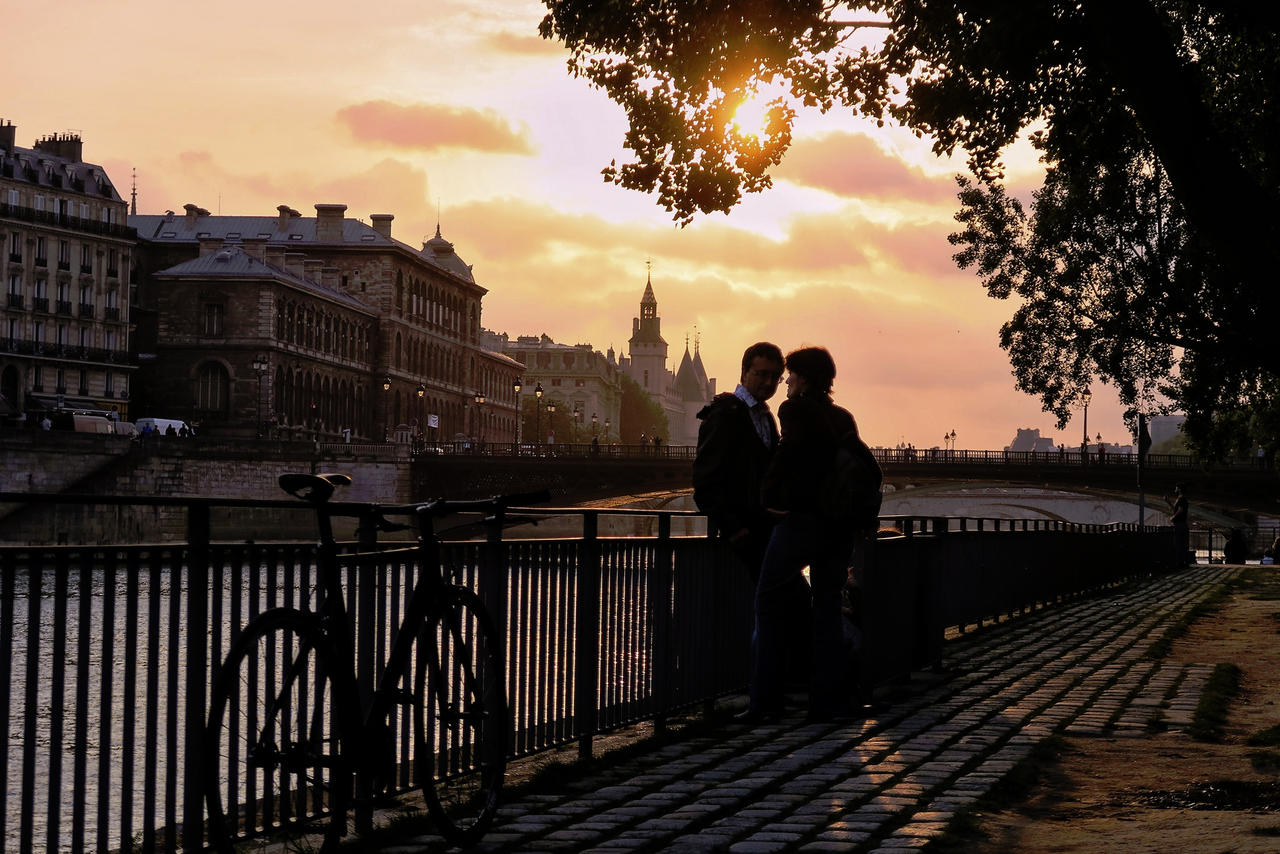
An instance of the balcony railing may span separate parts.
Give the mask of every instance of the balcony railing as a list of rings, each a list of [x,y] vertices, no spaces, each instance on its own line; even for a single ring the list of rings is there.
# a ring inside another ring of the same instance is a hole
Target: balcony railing
[[[79,303],[79,317],[92,319],[94,315],[94,305],[91,303]]]
[[[35,259],[35,266],[40,267],[48,267],[48,258],[43,256],[37,256]]]
[[[55,211],[39,211],[23,206],[0,203],[0,216],[27,222],[51,225],[77,231],[129,239],[136,239],[136,230],[126,225],[104,222],[61,214]]]
[[[24,295],[17,293],[8,293],[8,307],[13,308],[22,309],[24,306]]]
[[[104,308],[104,319],[110,321],[118,321],[120,318],[120,311],[119,307],[109,307]]]
[[[48,313],[49,301],[47,297],[34,297],[32,303],[32,310],[42,312]]]
[[[92,274],[93,268],[91,264],[80,264],[80,274]]]
[[[70,261],[60,260],[57,263],[57,268],[59,271],[70,272]]]
[[[68,300],[55,300],[55,312],[60,315],[72,315],[72,303]]]
[[[9,261],[12,263],[21,263],[23,257],[21,252],[9,252]]]

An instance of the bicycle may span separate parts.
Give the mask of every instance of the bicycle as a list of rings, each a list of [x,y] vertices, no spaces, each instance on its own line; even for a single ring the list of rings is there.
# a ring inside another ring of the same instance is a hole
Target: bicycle
[[[320,536],[317,562],[322,590],[315,612],[289,607],[271,608],[252,618],[234,641],[213,682],[205,734],[204,785],[209,843],[218,851],[233,851],[237,839],[258,835],[321,834],[320,851],[332,850],[346,833],[351,806],[372,803],[396,777],[421,790],[437,831],[456,846],[474,845],[493,823],[505,771],[508,731],[502,639],[478,594],[445,578],[435,520],[450,513],[480,512],[487,524],[503,525],[508,507],[547,501],[546,492],[466,501],[435,500],[413,505],[336,505],[328,502],[336,487],[352,482],[343,474],[286,474],[278,478],[281,488],[315,507]],[[390,561],[419,565],[419,572],[378,681],[366,705],[360,702],[351,624],[343,592],[342,567],[385,565]],[[378,548],[377,533],[408,529],[410,525],[389,521],[392,516],[412,516],[418,532],[416,545]],[[343,553],[333,536],[333,517],[359,518],[356,551]],[[411,768],[397,764],[396,740],[413,744]]]

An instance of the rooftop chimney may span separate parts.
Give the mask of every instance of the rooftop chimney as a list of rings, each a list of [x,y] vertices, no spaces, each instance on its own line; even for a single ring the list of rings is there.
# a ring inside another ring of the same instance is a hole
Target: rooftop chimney
[[[0,152],[7,154],[12,154],[15,146],[16,132],[16,127],[10,122],[5,122],[0,119]]]
[[[82,140],[77,134],[55,134],[36,141],[34,146],[35,150],[41,151],[66,160],[77,163],[82,162]]]
[[[279,269],[286,269],[286,249],[282,246],[268,244],[265,249],[265,259],[266,263]]]
[[[224,239],[221,237],[202,237],[198,239],[199,245],[199,254],[202,256],[208,255],[221,249],[224,245]]]
[[[376,232],[388,239],[391,239],[391,224],[394,218],[393,214],[371,214],[372,226]]]
[[[315,204],[317,214],[316,229],[316,238],[317,242],[334,243],[342,243],[345,204]]]
[[[321,283],[327,287],[336,290],[339,286],[339,268],[330,266],[326,266],[321,268]]]
[[[301,278],[304,273],[304,265],[305,257],[304,253],[298,252],[285,252],[285,268],[292,274]]]
[[[314,282],[319,282],[321,279],[321,270],[324,266],[325,261],[318,259],[314,259],[308,258],[303,261],[304,278]]]
[[[300,217],[300,213],[288,206],[282,204],[277,207],[279,216],[277,226],[278,230],[288,230],[291,219]]]
[[[265,255],[267,242],[267,238],[253,237],[244,237],[241,241],[244,252],[249,256],[259,261],[265,262],[266,258]]]
[[[207,210],[196,205],[189,203],[183,206],[186,213],[186,227],[190,229],[195,227],[197,219],[202,216],[207,216],[211,213]]]

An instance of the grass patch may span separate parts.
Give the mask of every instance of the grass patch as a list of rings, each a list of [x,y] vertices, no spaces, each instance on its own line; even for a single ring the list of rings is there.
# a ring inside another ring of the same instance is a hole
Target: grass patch
[[[1196,740],[1212,742],[1218,742],[1222,740],[1229,706],[1232,699],[1239,693],[1242,670],[1235,664],[1217,664],[1206,684],[1196,708],[1188,733]]]
[[[1224,582],[1215,586],[1206,598],[1192,607],[1178,620],[1170,625],[1162,636],[1156,640],[1148,647],[1145,656],[1152,659],[1162,659],[1168,655],[1174,642],[1185,635],[1189,629],[1197,620],[1219,612],[1232,593],[1232,584]]]
[[[1270,747],[1280,747],[1280,724],[1254,733],[1248,737],[1246,742],[1249,746]]]
[[[950,822],[943,834],[931,841],[926,850],[935,854],[963,854],[975,839],[987,837],[981,826],[981,813],[999,811],[1027,800],[1037,784],[1050,769],[1057,766],[1061,756],[1069,746],[1066,739],[1058,735],[1052,735],[1035,745],[1027,756],[1021,760],[983,796],[971,806],[961,809]]]
[[[1263,773],[1275,774],[1280,772],[1280,752],[1269,750],[1253,751],[1246,754],[1254,770]]]

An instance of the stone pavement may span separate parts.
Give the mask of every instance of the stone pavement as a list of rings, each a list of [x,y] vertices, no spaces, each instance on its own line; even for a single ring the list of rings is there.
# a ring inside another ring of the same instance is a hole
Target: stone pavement
[[[728,852],[746,854],[787,851],[896,852],[925,847],[960,812],[984,795],[1039,742],[1054,733],[1142,735],[1154,717],[1174,728],[1187,725],[1211,668],[1168,665],[1143,657],[1149,645],[1239,568],[1199,566],[1133,584],[1106,596],[1048,608],[950,640],[945,646],[943,675],[919,676],[883,711],[864,719],[810,725],[799,710],[775,724],[753,727],[729,723],[716,735],[690,738],[618,764],[556,792],[531,795],[505,805],[492,832],[475,850],[487,852]],[[381,849],[387,854],[449,850],[440,838],[421,835]]]

